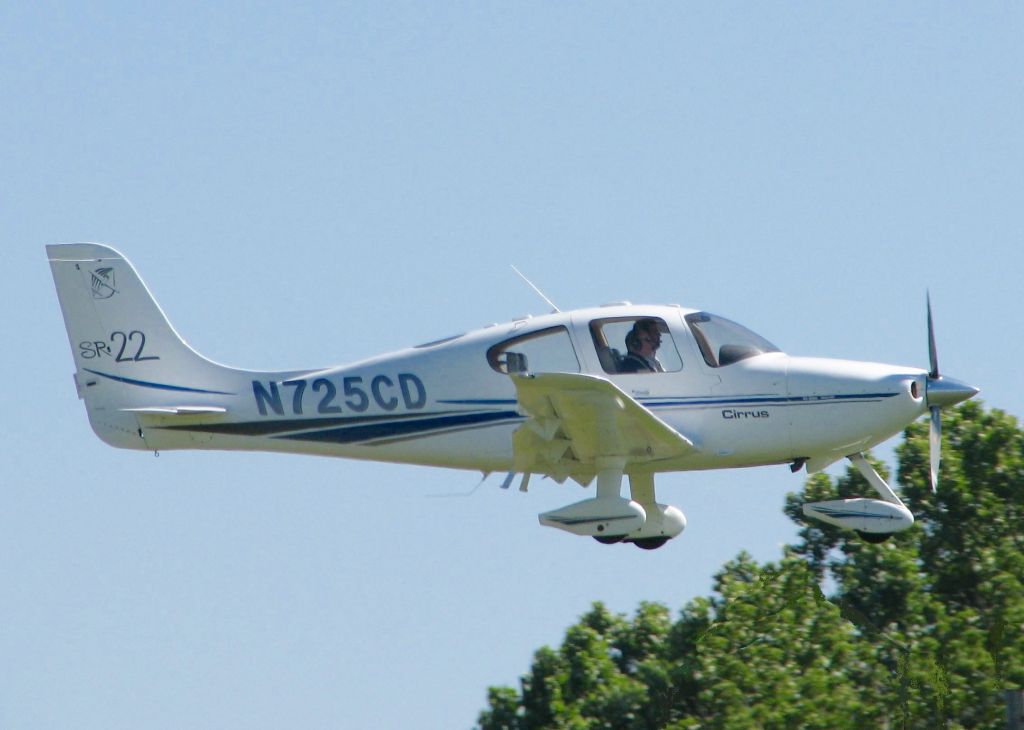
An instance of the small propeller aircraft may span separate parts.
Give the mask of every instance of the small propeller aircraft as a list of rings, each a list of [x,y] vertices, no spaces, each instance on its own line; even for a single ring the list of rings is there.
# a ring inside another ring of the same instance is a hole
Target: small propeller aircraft
[[[75,381],[95,434],[112,446],[139,450],[204,449],[277,451],[506,473],[505,489],[521,474],[520,491],[526,491],[532,474],[596,487],[594,496],[540,515],[540,523],[605,543],[628,542],[650,550],[681,534],[687,523],[681,510],[656,501],[654,480],[656,473],[783,464],[813,473],[847,457],[881,496],[804,504],[805,514],[877,542],[913,525],[913,515],[863,455],[865,451],[896,434],[921,415],[931,412],[931,484],[935,490],[940,454],[940,409],[974,397],[978,389],[940,375],[928,302],[929,370],[864,362],[788,356],[762,337],[721,316],[680,307],[615,304],[520,319],[337,367],[277,372],[256,372],[225,367],[202,357],[180,338],[128,260],[109,246],[79,242],[46,247],[76,366]],[[630,498],[622,496],[623,476],[628,477]]]

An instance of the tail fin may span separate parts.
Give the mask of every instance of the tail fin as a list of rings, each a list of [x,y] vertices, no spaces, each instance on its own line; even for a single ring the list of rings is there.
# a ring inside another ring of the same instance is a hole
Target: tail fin
[[[106,443],[125,448],[150,449],[138,420],[139,413],[224,413],[227,399],[237,387],[237,371],[212,363],[190,348],[175,331],[129,261],[113,248],[97,244],[79,243],[47,246],[48,256],[77,370],[75,377],[79,395],[85,402],[93,429]]]

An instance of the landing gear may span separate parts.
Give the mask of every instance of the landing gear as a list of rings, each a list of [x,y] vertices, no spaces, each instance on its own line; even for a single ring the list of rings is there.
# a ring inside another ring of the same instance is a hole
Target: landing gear
[[[631,500],[620,496],[626,459],[606,457],[597,460],[597,496],[553,511],[542,513],[539,517],[542,525],[555,527],[577,535],[590,536],[602,544],[609,545],[621,542],[631,542],[641,549],[650,550],[660,548],[669,540],[679,535],[686,527],[686,518],[678,508],[658,503],[655,498],[653,473],[629,473]]]
[[[670,538],[668,537],[655,537],[651,538],[639,538],[632,541],[635,546],[644,550],[654,550],[659,548],[666,544]]]
[[[882,543],[893,533],[910,528],[914,522],[914,516],[874,468],[860,452],[847,457],[882,499],[854,498],[805,503],[802,508],[805,515],[842,528],[853,530],[865,541],[874,544]]]
[[[855,530],[856,534],[863,540],[868,543],[875,544],[880,544],[892,537],[892,533],[870,533],[858,530]]]
[[[665,537],[640,538],[629,540],[625,540],[625,536],[594,536],[595,540],[602,544],[609,545],[616,544],[625,541],[631,543],[637,547],[644,550],[654,550],[659,548],[666,544],[670,538]]]
[[[654,475],[650,473],[632,473],[629,478],[632,499],[641,504],[646,512],[646,520],[642,528],[628,535],[627,540],[643,550],[652,550],[662,547],[666,542],[682,533],[686,525],[686,518],[678,508],[658,503],[655,498]]]

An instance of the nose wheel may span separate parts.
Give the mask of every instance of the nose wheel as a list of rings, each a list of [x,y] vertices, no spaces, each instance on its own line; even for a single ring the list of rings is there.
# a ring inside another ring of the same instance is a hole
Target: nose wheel
[[[871,544],[880,544],[889,539],[892,535],[892,533],[870,533],[858,530],[855,530],[856,534],[864,541]]]
[[[666,537],[640,538],[626,541],[624,536],[612,536],[608,537],[602,536],[594,536],[595,540],[602,544],[608,545],[615,544],[625,541],[629,542],[641,549],[646,550],[654,550],[659,548],[666,544],[670,538]]]

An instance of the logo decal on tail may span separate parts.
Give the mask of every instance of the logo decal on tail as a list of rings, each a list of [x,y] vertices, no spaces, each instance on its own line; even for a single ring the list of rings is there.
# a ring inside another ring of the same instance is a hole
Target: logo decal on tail
[[[107,299],[111,297],[116,293],[115,284],[115,277],[113,267],[101,267],[90,272],[91,280],[92,297],[95,299]]]

